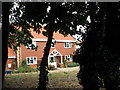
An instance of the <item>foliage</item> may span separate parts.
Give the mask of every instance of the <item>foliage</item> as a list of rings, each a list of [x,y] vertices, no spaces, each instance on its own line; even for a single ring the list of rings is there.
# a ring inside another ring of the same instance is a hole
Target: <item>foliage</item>
[[[22,60],[22,66],[24,67],[26,64],[26,60]]]
[[[18,68],[16,69],[19,70],[15,72],[19,73],[23,73],[28,72],[33,72],[37,70],[33,68],[31,68],[31,67],[26,65],[26,66]]]
[[[48,70],[56,70],[55,66],[53,65],[48,65]]]
[[[66,64],[67,60],[66,58],[64,61],[63,59],[63,64]]]
[[[12,62],[15,62],[15,60],[14,58]]]
[[[49,61],[52,63],[55,61],[51,60]]]
[[[37,65],[37,66],[36,70],[39,71],[40,67],[40,65]]]
[[[68,72],[64,72],[64,74],[68,74]]]
[[[119,58],[120,54],[118,50],[120,50],[118,45],[120,44],[116,41],[115,40],[120,37],[118,34],[120,33],[120,32],[117,31],[120,27],[118,24],[120,19],[119,15],[120,17],[119,5],[120,3],[88,3],[88,8],[91,21],[86,27],[86,32],[87,33],[83,34],[83,44],[81,45],[81,49],[78,49],[75,54],[74,59],[74,61],[78,62],[80,65],[80,70],[77,76],[78,76],[79,83],[83,85],[84,89],[85,90],[91,89],[94,90],[98,90],[100,86],[101,87],[105,87],[107,89],[105,90],[109,90],[111,89],[116,90],[120,84],[120,76],[119,78],[120,73],[118,69],[120,65],[120,63]],[[111,41],[113,41],[117,44],[111,44]],[[116,27],[116,31],[112,31],[115,29]],[[114,16],[114,18],[112,17]],[[114,12],[114,15],[113,14]]]
[[[68,66],[66,65],[67,59],[66,59],[64,60],[63,61],[64,66],[62,66],[66,68]]]
[[[15,65],[16,65],[15,60],[16,59],[13,59],[12,64]]]
[[[68,63],[67,65],[68,67],[72,67],[79,66],[79,63],[78,63],[72,62],[74,63]]]

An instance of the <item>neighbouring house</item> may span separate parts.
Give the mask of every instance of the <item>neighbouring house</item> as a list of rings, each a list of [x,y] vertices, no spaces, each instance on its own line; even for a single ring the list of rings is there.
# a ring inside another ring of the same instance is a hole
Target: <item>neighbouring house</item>
[[[17,63],[16,65],[17,61],[16,54],[14,50],[12,49],[14,48],[9,48],[8,46],[8,58],[7,62],[6,69],[13,69],[17,67]]]
[[[37,51],[29,49],[28,48],[27,46],[22,45],[19,47],[18,47],[16,52],[15,53],[13,49],[8,48],[8,59],[7,63],[6,68],[9,68],[13,66],[9,64],[11,64],[14,58],[15,61],[18,68],[22,63],[23,60],[26,60],[26,64],[30,66],[31,67],[35,68],[41,63],[41,59],[42,59],[44,53],[44,49],[46,45],[47,39],[47,37],[42,35],[42,30],[40,34],[39,34],[32,30],[34,29],[30,29],[31,33],[32,34],[34,38],[32,40],[32,44],[33,44],[38,47]],[[53,38],[55,38],[51,41],[54,43],[51,43],[51,47],[48,58],[48,62],[45,62],[49,64],[47,65],[53,65],[56,67],[54,68],[61,67],[59,68],[63,67],[63,64],[64,60],[68,60],[67,61],[66,63],[70,63],[73,62],[73,56],[75,49],[75,44],[76,40],[72,37],[69,35],[65,37],[57,31],[56,34],[54,31]]]

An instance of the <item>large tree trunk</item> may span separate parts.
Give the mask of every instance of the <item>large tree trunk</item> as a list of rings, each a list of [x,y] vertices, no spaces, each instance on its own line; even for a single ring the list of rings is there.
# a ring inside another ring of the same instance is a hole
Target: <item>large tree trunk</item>
[[[39,82],[38,88],[40,88],[40,90],[45,90],[48,82],[48,75],[47,77],[48,73],[48,69],[47,71],[48,63],[47,64],[48,60],[48,57],[51,46],[53,34],[53,33],[54,32],[49,30],[48,35],[48,40],[46,44],[46,46],[44,50],[44,54],[40,65],[40,69]]]
[[[5,70],[6,64],[8,56],[8,32],[9,18],[9,3],[5,2],[3,3],[2,4],[2,15],[3,13],[2,22],[2,40],[3,38],[2,47],[2,56],[3,54],[2,59],[2,88],[4,88],[4,84]]]

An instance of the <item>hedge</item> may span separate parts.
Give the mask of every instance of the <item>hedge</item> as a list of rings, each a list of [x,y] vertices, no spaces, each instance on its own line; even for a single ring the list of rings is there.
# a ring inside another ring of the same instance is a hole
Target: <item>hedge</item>
[[[68,67],[72,67],[79,66],[79,63],[78,63],[72,62],[74,63],[68,63],[67,65]]]

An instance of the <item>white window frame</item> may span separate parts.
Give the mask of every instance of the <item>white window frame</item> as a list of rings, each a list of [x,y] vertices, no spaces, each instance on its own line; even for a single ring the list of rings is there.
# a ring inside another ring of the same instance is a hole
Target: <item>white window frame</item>
[[[8,67],[9,68],[11,68],[11,64],[9,62]]]
[[[26,58],[27,65],[32,65],[37,64],[37,57],[27,57]],[[29,58],[29,61],[30,62],[30,60],[33,60],[33,63],[32,63],[28,63],[27,59]],[[36,62],[35,63],[34,58],[36,58]]]
[[[72,61],[72,55],[65,55],[65,60],[67,60],[67,62]],[[70,60],[68,60],[67,58],[70,58]],[[66,57],[68,57],[66,58]]]
[[[51,48],[53,48],[55,48],[55,45],[53,42],[52,44],[51,42]],[[53,44],[54,46],[54,47],[52,45]]]
[[[36,41],[32,41],[32,44],[28,44],[28,46],[26,46],[27,49],[29,45],[29,48],[32,48],[30,46],[33,44],[36,48]]]
[[[71,48],[71,42],[64,42],[64,48]],[[70,47],[67,47],[67,43],[68,45]]]
[[[51,59],[50,58],[52,57],[49,57],[49,63],[55,63],[56,62],[56,58],[54,57],[51,58],[53,58],[53,62],[50,62]]]

